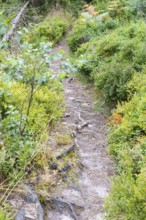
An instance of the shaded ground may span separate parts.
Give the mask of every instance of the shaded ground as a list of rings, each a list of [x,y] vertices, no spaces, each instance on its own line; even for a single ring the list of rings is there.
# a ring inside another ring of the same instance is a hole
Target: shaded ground
[[[67,126],[71,128],[74,139],[78,153],[80,157],[80,161],[81,165],[79,171],[79,177],[76,183],[70,181],[68,187],[61,188],[57,188],[57,193],[54,192],[51,196],[55,199],[48,204],[47,214],[46,219],[57,220],[69,220],[73,219],[84,220],[102,220],[103,218],[104,210],[103,212],[104,199],[108,194],[109,189],[110,185],[110,177],[113,172],[113,163],[107,152],[106,146],[107,148],[106,138],[108,131],[106,124],[106,117],[101,113],[96,112],[93,107],[93,93],[91,89],[86,86],[82,85],[77,79],[71,80],[66,79],[63,83],[64,85],[64,98],[66,105],[66,113],[64,119],[62,123]],[[67,52],[67,49],[65,41],[63,41],[54,49],[54,53],[55,53],[62,49]],[[54,62],[51,67],[54,72],[59,72],[60,70],[61,59],[60,61]]]

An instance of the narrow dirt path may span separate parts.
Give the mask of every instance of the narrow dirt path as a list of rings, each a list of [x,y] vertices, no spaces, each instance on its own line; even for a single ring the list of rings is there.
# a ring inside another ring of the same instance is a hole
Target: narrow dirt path
[[[72,130],[74,138],[78,152],[80,158],[81,168],[79,168],[79,175],[78,179],[76,183],[70,183],[68,187],[65,187],[57,190],[57,192],[52,194],[52,196],[54,199],[55,207],[51,208],[49,204],[46,219],[55,220],[102,220],[105,218],[103,216],[104,212],[103,207],[105,198],[108,194],[110,185],[110,177],[113,173],[114,168],[113,163],[111,159],[107,153],[107,148],[106,138],[108,131],[106,124],[106,118],[104,114],[95,111],[93,107],[93,93],[91,89],[88,89],[88,87],[81,84],[77,79],[71,80],[66,79],[63,83],[64,87],[64,98],[66,106],[66,116],[62,123],[72,126]],[[61,50],[68,52],[65,40],[63,40],[59,45],[54,48],[53,53],[57,53]],[[62,59],[61,61],[56,61],[51,65],[51,69],[57,73],[60,71]]]

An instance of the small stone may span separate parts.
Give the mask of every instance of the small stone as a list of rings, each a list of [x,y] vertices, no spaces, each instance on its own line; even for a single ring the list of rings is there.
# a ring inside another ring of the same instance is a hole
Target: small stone
[[[37,219],[33,216],[29,214],[25,215],[25,218],[32,220],[36,220]]]
[[[84,107],[86,108],[89,107],[89,104],[87,103],[83,103],[82,102],[81,107],[85,108]]]
[[[82,129],[81,125],[78,125],[77,128],[78,131]]]
[[[69,113],[65,113],[64,117],[70,117],[70,114]]]
[[[50,169],[55,170],[57,170],[58,166],[54,161],[50,166]]]
[[[88,127],[91,128],[94,126],[90,124],[89,125],[88,123]]]
[[[70,100],[73,101],[76,99],[73,97],[69,97]]]
[[[62,168],[62,171],[66,172],[67,171],[72,167],[68,164],[66,166]]]
[[[75,131],[72,132],[72,136],[74,139],[77,135],[77,132]]]

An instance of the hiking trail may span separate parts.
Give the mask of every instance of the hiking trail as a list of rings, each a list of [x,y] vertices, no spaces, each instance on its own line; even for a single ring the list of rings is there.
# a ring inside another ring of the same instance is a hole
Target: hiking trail
[[[76,144],[77,150],[80,158],[79,158],[82,168],[79,168],[79,176],[77,182],[68,186],[58,189],[56,193],[52,193],[52,197],[54,198],[55,207],[54,205],[53,208],[48,208],[46,219],[55,220],[103,220],[104,211],[103,207],[105,198],[108,194],[110,186],[110,178],[113,174],[114,168],[113,162],[107,152],[107,148],[106,137],[108,133],[107,121],[107,117],[103,113],[94,111],[94,107],[93,92],[91,88],[87,88],[90,86],[82,85],[76,78],[70,80],[66,78],[63,82],[64,90],[64,97],[66,108],[66,112],[62,122],[64,124],[66,124],[71,127],[74,135],[74,141]],[[63,40],[54,48],[52,53],[57,54],[60,50],[64,50],[68,55],[68,49],[65,40]],[[56,74],[60,72],[61,68],[62,59],[54,61],[50,67]]]

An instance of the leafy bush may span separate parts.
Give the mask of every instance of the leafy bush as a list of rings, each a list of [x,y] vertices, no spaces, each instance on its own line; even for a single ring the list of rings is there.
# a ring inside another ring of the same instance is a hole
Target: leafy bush
[[[146,169],[142,167],[141,172],[138,176],[137,174],[137,178],[135,181],[133,178],[130,174],[126,173],[123,172],[120,176],[120,177],[115,178],[114,181],[109,198],[107,203],[108,213],[106,217],[109,220],[117,220],[121,219],[126,220],[124,219],[133,220],[144,220],[146,215],[145,204],[145,200],[146,192],[145,194],[146,176]]]
[[[130,0],[128,1],[129,5],[129,8],[132,13],[137,15],[141,17],[145,17],[146,15],[146,0],[136,0],[132,1],[134,0]]]
[[[0,182],[7,177],[11,180],[17,181],[20,177],[24,177],[26,173],[26,167],[31,162],[31,158],[36,151],[36,146],[41,137],[43,131],[45,131],[47,124],[52,127],[56,121],[60,119],[63,111],[62,91],[61,84],[52,78],[52,73],[48,71],[51,60],[50,56],[48,55],[51,51],[50,44],[41,42],[39,46],[34,49],[32,45],[25,42],[20,45],[21,53],[12,56],[9,52],[5,58],[6,59],[1,58],[3,62],[1,63],[0,68],[0,120],[1,118],[0,127],[1,142],[0,149],[0,154],[2,159],[0,161]]]
[[[26,99],[27,97],[21,97],[21,101],[16,109],[16,105],[9,106],[7,113],[6,111],[7,116],[3,120],[0,127],[1,133],[1,138],[5,144],[5,155],[4,160],[1,164],[3,177],[9,175],[11,172],[11,178],[14,178],[13,174],[22,169],[26,166],[28,160],[31,156],[35,150],[37,142],[35,141],[39,140],[40,136],[45,129],[47,124],[51,125],[53,123],[57,120],[59,120],[62,113],[61,107],[62,107],[61,103],[62,99],[61,95],[57,94],[56,92],[52,92],[46,87],[42,87],[35,95],[30,111],[29,116],[26,115],[27,107],[26,102],[22,112],[22,106],[24,98]],[[16,99],[15,94],[13,94],[13,99]],[[23,93],[19,86],[19,92]]]
[[[69,23],[69,22],[71,19],[67,13],[66,16],[63,12],[57,13],[58,12],[54,12],[54,14],[50,15],[42,22],[37,25],[32,29],[30,34],[29,35],[29,42],[34,44],[39,45],[39,42],[43,41],[48,42],[52,42],[53,44],[58,43],[63,36],[64,36],[68,29],[70,24]],[[51,18],[49,17],[51,16]]]
[[[128,97],[127,87],[128,83],[132,78],[134,71],[138,71],[141,72],[146,61],[145,43],[146,29],[145,22],[140,21],[136,23],[131,23],[116,29],[112,32],[108,31],[99,37],[95,38],[90,42],[84,44],[77,50],[76,54],[77,58],[76,57],[75,65],[80,73],[85,75],[89,77],[94,83],[96,89],[101,92],[107,102],[125,101]]]
[[[120,102],[126,99],[127,97],[127,84],[130,79],[131,79],[133,72],[132,66],[129,64],[123,62],[123,63],[116,62],[115,60],[109,64],[106,64],[106,68],[105,69],[102,65],[100,68],[100,65],[98,71],[99,72],[95,71],[95,78],[94,76],[95,83],[94,83],[96,88],[98,88],[98,90],[102,90],[104,97],[107,102],[109,101],[116,102],[117,100]]]
[[[68,45],[71,52],[76,52],[78,48],[80,48],[81,45],[92,40],[96,37],[102,33],[107,30],[112,30],[116,28],[117,26],[116,22],[111,19],[107,21],[101,21],[88,14],[84,13],[80,17],[76,22],[71,33],[70,34],[68,38]]]
[[[145,178],[146,156],[145,145],[146,141],[145,136],[146,131],[145,116],[145,112],[146,88],[145,84],[146,80],[145,69],[142,74],[138,76],[136,72],[133,79],[129,84],[130,91],[134,95],[130,102],[126,103],[123,106],[119,105],[116,111],[112,117],[114,126],[112,131],[109,137],[110,147],[109,146],[110,153],[117,157],[118,164],[120,177],[115,178],[113,187],[108,203],[109,215],[109,219],[117,219],[121,216],[123,216],[123,219],[129,217],[129,219],[143,219],[145,215],[145,206],[144,199],[145,195],[141,193],[143,189],[142,187],[146,180]],[[110,204],[113,200],[117,202],[114,202],[114,208]],[[121,119],[118,122],[117,118]]]
[[[84,0],[44,0],[45,2],[44,7],[42,8],[48,9],[48,7],[51,8],[60,8],[60,7],[64,9],[74,15],[77,16],[79,12],[80,9],[81,11],[83,4],[84,6],[85,2]]]
[[[97,10],[106,10],[108,5],[106,4],[110,1],[108,0],[101,0],[103,1],[99,0],[92,0],[92,1],[95,6]]]
[[[146,183],[146,131],[145,115],[146,107],[146,88],[145,84],[146,80],[145,69],[143,74],[139,76],[135,73],[134,80],[130,82],[129,87],[134,89],[130,90],[134,95],[130,101],[122,105],[119,105],[117,109],[114,113],[112,117],[113,125],[113,129],[110,134],[109,139],[109,150],[112,155],[117,159],[118,165],[119,176],[114,178],[112,189],[109,197],[107,201],[107,206],[108,212],[107,219],[118,220],[119,218],[124,219],[128,219],[135,220],[137,219],[142,220],[146,217],[145,200],[145,196],[146,196],[144,187]]]
[[[84,19],[81,19],[81,17],[79,22],[78,20],[78,24],[75,25],[73,31],[68,39],[68,45],[71,52],[75,52],[80,45],[89,41],[92,37],[96,36],[96,32],[97,28],[96,23],[88,21],[84,22]]]

